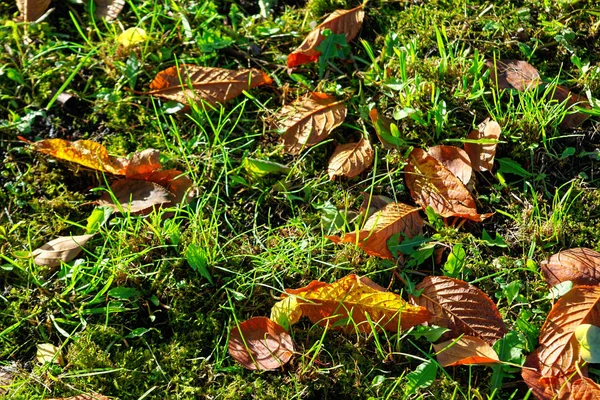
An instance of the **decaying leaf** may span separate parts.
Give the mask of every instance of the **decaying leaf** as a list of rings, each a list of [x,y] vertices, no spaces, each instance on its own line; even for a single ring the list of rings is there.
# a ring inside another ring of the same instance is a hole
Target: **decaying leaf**
[[[485,63],[486,67],[490,69],[491,73],[490,77],[498,89],[504,89],[513,88],[519,91],[523,91],[537,87],[542,82],[538,71],[530,64],[522,60],[504,59],[498,60],[488,59]]]
[[[410,296],[411,303],[427,308],[433,315],[430,324],[449,328],[451,332],[447,336],[456,337],[462,334],[479,337],[491,345],[506,334],[506,327],[494,302],[483,292],[474,286],[461,280],[442,276],[431,276],[424,279],[415,289],[422,291],[419,297]]]
[[[287,64],[288,68],[293,68],[297,66],[311,62],[317,61],[321,53],[316,49],[325,38],[322,34],[323,30],[328,29],[334,34],[345,34],[347,44],[354,39],[361,27],[364,16],[363,4],[359,6],[350,10],[337,10],[328,16],[324,22],[319,25],[308,34],[302,44],[288,56]]]
[[[463,150],[455,146],[443,145],[438,145],[428,149],[428,154],[437,160],[452,173],[465,185],[467,185],[471,179],[473,170],[471,165],[471,161],[467,153]]]
[[[562,86],[557,86],[553,94],[553,99],[561,103],[566,100],[566,108],[570,111],[564,118],[560,125],[562,128],[571,129],[578,127],[580,125],[590,117],[590,115],[585,113],[574,110],[574,106],[576,105],[583,108],[590,109],[591,107],[586,97],[574,93]]]
[[[364,216],[363,218],[367,219],[371,217],[374,213],[384,208],[388,204],[394,202],[393,199],[386,196],[380,195],[371,195],[365,192],[363,195],[364,196],[363,201],[360,207],[360,211]]]
[[[482,221],[493,214],[477,214],[475,201],[461,180],[434,158],[421,149],[416,148],[410,153],[408,163],[405,169],[405,180],[413,198],[424,209],[428,206],[432,207],[436,213],[443,217],[460,217],[475,221]]]
[[[59,237],[50,241],[32,252],[31,255],[34,261],[37,265],[51,267],[51,268],[59,266],[61,262],[68,262],[74,259],[82,250],[84,245],[94,235],[92,234],[76,236]]]
[[[274,304],[271,310],[271,314],[270,319],[282,326],[287,332],[291,326],[299,321],[302,316],[302,311],[300,305],[297,300],[295,296],[290,296],[285,298]]]
[[[160,156],[160,151],[153,149],[147,149],[140,152],[137,152],[132,155],[127,165],[125,172],[125,177],[128,179],[144,179],[151,174],[161,169]]]
[[[35,142],[31,142],[19,136],[19,139],[32,145],[35,150],[59,159],[75,163],[85,167],[117,175],[125,175],[126,167],[129,162],[126,158],[110,156],[105,147],[96,142],[88,140],[80,140],[73,142],[61,139],[48,139]]]
[[[470,159],[473,169],[477,171],[491,171],[493,167],[493,163],[497,147],[497,143],[464,143],[464,148]],[[478,130],[473,130],[466,138],[472,140],[486,141],[491,140],[496,141],[500,138],[501,130],[500,126],[497,122],[487,118],[478,126]]]
[[[266,317],[254,317],[241,323],[236,327],[231,330],[228,348],[230,355],[245,368],[253,370],[267,370],[276,369],[287,363],[291,358],[294,352],[294,346],[291,337],[280,325]]]
[[[566,375],[548,376],[542,376],[539,371],[539,364],[538,353],[535,351],[528,356],[521,374],[523,379],[534,395],[539,400],[567,400],[572,386],[572,378]]]
[[[315,145],[325,139],[333,129],[342,124],[346,116],[347,108],[342,102],[326,94],[317,92],[313,92],[307,96],[299,99],[289,105],[283,107],[278,116],[278,127],[283,131],[282,140],[285,150],[291,154],[297,154],[305,148]]]
[[[580,355],[582,359],[589,363],[600,363],[600,327],[589,324],[580,324],[575,330],[575,336],[579,344]]]
[[[14,378],[12,371],[8,368],[10,367],[4,367],[0,366],[0,396],[2,396],[7,395],[14,379]]]
[[[540,264],[543,275],[548,285],[553,286],[565,281],[571,281],[576,285],[600,285],[600,253],[588,248],[574,248],[561,251],[544,261]]]
[[[51,0],[16,0],[17,7],[24,18],[24,21],[28,22],[32,22],[37,20],[45,13],[49,6]]]
[[[118,212],[121,208],[126,212],[133,214],[144,214],[156,206],[166,205],[174,200],[174,195],[164,187],[156,183],[145,180],[133,179],[122,179],[114,182],[111,186],[111,190],[116,200],[116,204],[109,193],[106,191],[98,201],[99,206],[109,206]]]
[[[385,148],[390,150],[397,149],[402,145],[400,138],[393,135],[391,128],[391,126],[394,121],[378,113],[377,109],[372,109],[369,114],[371,120],[375,128],[375,131],[377,136],[384,147]]]
[[[55,346],[50,343],[43,343],[37,345],[36,359],[40,364],[49,363],[55,363],[60,365],[64,365],[64,360],[59,347]]]
[[[106,396],[96,393],[84,393],[86,394],[82,394],[74,396],[62,398],[58,398],[46,399],[47,400],[110,400],[110,398]]]
[[[191,196],[190,192],[187,191],[194,185],[190,178],[185,175],[180,171],[173,169],[169,170],[159,170],[144,176],[140,176],[140,179],[158,184],[164,188],[173,195],[171,202],[173,204],[185,203]]]
[[[494,364],[499,362],[499,357],[490,344],[478,337],[464,335],[457,339],[447,341],[437,344],[433,344],[434,349],[437,353],[437,361],[442,367],[475,364]]]
[[[125,0],[94,0],[94,2],[96,7],[95,14],[97,18],[103,18],[109,21],[116,19],[119,14],[122,10],[125,4]]]
[[[370,321],[379,329],[395,332],[426,322],[430,318],[430,313],[422,307],[410,305],[397,294],[387,291],[367,278],[351,274],[331,284],[318,281],[313,281],[305,287],[297,289],[287,289],[282,296],[289,295],[297,295],[297,301],[300,305],[303,315],[308,317],[314,323],[334,329],[343,329],[351,331],[357,329],[362,332],[372,332]]]
[[[200,104],[204,101],[212,106],[226,102],[240,95],[244,90],[248,90],[261,85],[272,83],[272,79],[263,72],[255,69],[247,69],[233,70],[186,64],[178,67],[174,66],[159,72],[150,85],[151,95],[169,100],[173,100],[185,104],[191,100]]]
[[[350,143],[338,146],[329,161],[328,172],[330,179],[332,180],[337,176],[344,176],[348,178],[352,178],[359,175],[361,173],[373,163],[374,156],[374,152],[369,141],[363,138],[357,143]]]
[[[337,243],[355,243],[364,250],[367,254],[384,258],[392,259],[394,258],[387,245],[388,239],[393,235],[400,233],[409,238],[415,237],[422,232],[423,220],[419,213],[421,209],[401,203],[389,203],[369,217],[364,226],[359,232],[351,232],[347,233],[341,238],[337,236],[328,236],[327,238]],[[400,240],[404,239],[401,234]]]
[[[600,399],[600,385],[588,378],[584,377],[573,382],[570,395],[569,400],[596,400]]]
[[[554,376],[566,373],[580,357],[579,346],[574,335],[577,327],[583,324],[588,324],[600,326],[600,286],[576,286],[555,303],[540,331],[539,340],[539,346],[537,350],[539,361],[539,371],[542,376]]]

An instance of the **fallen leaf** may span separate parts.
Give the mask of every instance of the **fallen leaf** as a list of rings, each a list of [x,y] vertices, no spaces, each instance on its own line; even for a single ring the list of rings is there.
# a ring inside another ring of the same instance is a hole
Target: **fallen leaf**
[[[0,366],[0,396],[2,396],[7,395],[14,379],[14,377],[12,371],[8,368],[10,367],[4,367]]]
[[[493,167],[493,163],[497,147],[497,143],[464,143],[464,148],[470,159],[473,169],[477,171],[491,171]],[[493,140],[497,141],[500,137],[501,131],[500,125],[496,122],[487,118],[478,126],[478,130],[473,130],[467,137],[467,139],[472,140],[484,141]]]
[[[122,10],[125,4],[125,0],[94,0],[95,6],[96,6],[95,15],[98,18],[103,18],[107,21],[111,21],[117,18],[117,17]]]
[[[589,363],[600,363],[600,327],[589,324],[581,324],[575,330],[575,336],[580,346],[580,354],[582,359]]]
[[[254,317],[241,323],[231,331],[228,347],[230,355],[239,363],[246,368],[252,370],[267,370],[276,369],[287,363],[291,358],[294,352],[294,346],[291,337],[280,325],[266,317]]]
[[[119,212],[121,208],[126,212],[133,214],[144,214],[150,211],[156,206],[165,205],[174,201],[174,195],[164,187],[156,183],[145,180],[131,179],[123,179],[114,182],[111,186],[111,191],[117,201],[116,205],[111,195],[109,192],[105,192],[98,201],[98,205],[110,207]]]
[[[391,126],[394,121],[382,115],[380,115],[376,109],[372,109],[369,114],[370,117],[375,129],[376,134],[382,144],[386,149],[390,150],[397,149],[404,144],[399,137],[394,136]]]
[[[57,267],[63,262],[68,262],[74,259],[81,252],[84,245],[94,234],[88,234],[87,235],[59,237],[50,241],[32,252],[30,256],[34,257],[33,261],[38,265],[50,267]]]
[[[32,22],[38,20],[46,11],[50,3],[50,0],[16,0],[17,7],[23,16],[25,22]]]
[[[291,326],[299,321],[302,316],[302,310],[295,296],[289,296],[274,304],[271,310],[271,314],[270,319],[283,327],[287,332]]]
[[[125,177],[128,179],[144,179],[149,175],[161,169],[161,164],[159,159],[160,155],[160,151],[153,149],[147,149],[140,152],[137,152],[132,155],[125,170]]]
[[[178,67],[174,66],[159,72],[150,85],[151,95],[185,104],[188,104],[188,100],[192,100],[200,104],[204,101],[212,106],[228,101],[242,94],[244,90],[248,90],[261,85],[272,83],[272,79],[263,72],[255,69],[248,69],[232,70],[186,64]]]
[[[94,393],[85,393],[87,394],[82,394],[74,396],[69,397],[59,398],[45,399],[48,400],[110,400],[110,398],[106,396],[100,394]]]
[[[321,53],[316,49],[325,38],[322,34],[323,30],[328,29],[334,34],[345,34],[347,44],[354,39],[361,27],[364,16],[363,4],[351,10],[337,10],[330,14],[324,22],[319,25],[309,33],[298,48],[288,55],[287,68],[293,68],[297,66],[311,62],[317,61]]]
[[[304,315],[314,323],[334,329],[344,329],[350,331],[357,329],[362,332],[371,332],[371,326],[368,321],[371,320],[375,326],[393,332],[404,330],[427,321],[431,314],[422,307],[410,305],[397,294],[387,291],[367,278],[351,274],[331,284],[318,281],[313,281],[305,287],[297,289],[286,289],[282,296],[295,295]]]
[[[561,251],[555,254],[548,259],[540,263],[542,273],[548,285],[553,286],[566,281],[571,281],[576,285],[600,285],[600,253],[588,248],[574,248]]]
[[[359,142],[340,145],[336,148],[332,156],[329,161],[328,172],[331,181],[337,176],[344,176],[348,178],[352,178],[360,174],[373,163],[374,157],[374,152],[369,141],[362,138]]]
[[[61,365],[64,365],[64,360],[59,347],[55,346],[50,343],[43,343],[37,345],[36,359],[39,363],[43,364],[48,363],[53,363]]]
[[[493,82],[498,89],[504,89],[513,88],[519,91],[523,91],[535,88],[541,83],[541,79],[538,70],[528,63],[520,60],[506,59],[497,60],[489,59],[485,62],[486,67],[491,70],[491,77]]]
[[[434,158],[421,149],[416,148],[410,153],[408,163],[404,170],[406,184],[411,193],[412,198],[425,210],[430,205],[438,215],[445,217],[460,217],[475,221],[482,221],[493,214],[477,214],[475,201],[461,180]]]
[[[534,395],[539,400],[568,400],[572,383],[568,376],[560,375],[551,377],[549,376],[542,376],[539,371],[539,362],[538,353],[535,351],[527,357],[523,370],[522,368],[521,376]]]
[[[572,400],[596,400],[600,399],[600,385],[588,378],[584,377],[573,382],[569,399]]]
[[[155,183],[163,187],[174,196],[173,197],[170,204],[176,204],[185,203],[185,200],[190,200],[191,194],[188,190],[194,185],[190,178],[185,175],[180,171],[173,169],[170,170],[163,170],[155,171],[146,176],[142,176],[140,179]]]
[[[342,124],[346,116],[347,108],[343,103],[326,94],[317,92],[313,92],[307,96],[299,99],[289,105],[283,107],[278,116],[278,127],[283,131],[282,140],[285,150],[291,154],[297,154],[305,148],[315,145],[325,139],[333,129]]]
[[[442,367],[477,364],[495,364],[500,362],[497,354],[491,346],[481,338],[464,335],[458,339],[450,340],[437,344],[432,345],[437,354],[437,361]]]
[[[129,162],[126,158],[110,156],[105,147],[96,142],[88,140],[80,140],[73,142],[61,139],[48,139],[35,142],[31,142],[19,136],[19,139],[32,145],[34,150],[65,161],[76,163],[85,167],[118,175],[125,175],[126,167]]]
[[[328,236],[326,237],[336,243],[355,243],[369,255],[377,256],[390,259],[394,258],[388,247],[387,242],[391,236],[400,233],[409,238],[415,237],[421,232],[423,224],[423,220],[419,213],[420,209],[401,203],[389,203],[369,217],[364,226],[358,233],[354,232],[347,233],[341,238],[337,236]],[[400,240],[404,239],[401,235]]]
[[[271,161],[267,160],[249,158],[245,158],[242,165],[248,174],[253,180],[257,180],[269,174],[278,172],[283,173],[288,173],[291,169],[285,165]]]
[[[582,324],[600,325],[600,286],[576,286],[555,303],[540,331],[539,339],[538,356],[540,364],[539,372],[544,376],[553,376],[566,373],[579,358],[579,345],[575,338],[575,329]]]
[[[473,170],[471,165],[471,161],[467,153],[463,150],[455,146],[443,145],[438,145],[428,149],[428,154],[433,157],[458,178],[465,185],[467,185],[471,179]]]
[[[468,283],[457,279],[441,276],[431,276],[426,278],[415,288],[422,291],[418,297],[410,296],[411,303],[422,306],[430,311],[433,315],[430,324],[445,327],[451,330],[450,335],[446,334],[446,337],[456,337],[462,334],[479,337],[491,345],[504,336],[507,330],[495,304],[483,291]]]
[[[138,44],[143,43],[147,40],[147,34],[145,30],[137,27],[133,27],[127,29],[123,32],[117,37],[117,43],[126,48],[132,47]]]
[[[576,105],[583,108],[592,109],[586,97],[574,93],[562,86],[557,86],[552,94],[552,98],[562,104],[566,99],[566,109],[570,111],[564,118],[560,125],[562,128],[571,129],[576,128],[589,118],[589,114],[584,113],[574,110],[574,106]]]

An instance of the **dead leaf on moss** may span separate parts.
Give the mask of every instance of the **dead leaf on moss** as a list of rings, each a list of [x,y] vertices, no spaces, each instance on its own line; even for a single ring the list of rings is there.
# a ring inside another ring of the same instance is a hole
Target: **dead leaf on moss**
[[[111,191],[116,199],[117,205],[113,200],[109,192],[105,192],[98,201],[99,206],[108,206],[119,212],[121,208],[126,212],[134,214],[144,214],[152,210],[154,207],[169,204],[174,200],[174,195],[164,187],[156,183],[145,180],[131,179],[123,179],[114,182],[111,186]]]
[[[513,88],[519,91],[523,91],[535,88],[541,83],[541,78],[537,69],[530,64],[524,61],[511,59],[502,59],[498,60],[488,59],[485,63],[486,67],[491,70],[491,78],[493,82],[498,89],[504,89]]]
[[[565,281],[571,281],[576,285],[600,285],[600,253],[588,248],[574,248],[561,251],[540,263],[542,273],[548,285],[553,286]]]
[[[464,143],[464,148],[470,159],[473,169],[477,171],[491,171],[493,167],[493,163],[497,147],[497,143],[469,143]],[[501,132],[501,127],[497,122],[487,118],[478,126],[478,130],[473,130],[466,138],[470,140],[487,141],[491,140],[495,141],[499,140]]]
[[[438,145],[428,149],[427,153],[437,160],[458,178],[465,185],[467,185],[471,179],[473,170],[471,165],[471,161],[467,153],[463,150],[455,146],[443,145]]]
[[[464,335],[458,339],[451,340],[432,345],[437,353],[436,357],[438,362],[442,367],[477,364],[495,364],[500,362],[498,355],[490,345],[482,339],[477,337]]]
[[[94,234],[88,234],[86,235],[59,237],[50,241],[34,251],[30,254],[37,265],[51,267],[51,268],[59,266],[63,262],[68,262],[74,259],[82,250],[84,245]]]
[[[331,181],[337,176],[344,176],[348,178],[352,178],[359,175],[373,163],[374,156],[374,152],[369,141],[363,138],[358,143],[350,143],[338,146],[329,161],[328,172]]]

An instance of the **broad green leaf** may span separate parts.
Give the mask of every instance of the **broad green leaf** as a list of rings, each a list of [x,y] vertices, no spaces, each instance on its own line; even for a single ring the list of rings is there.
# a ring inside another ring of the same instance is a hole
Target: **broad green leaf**
[[[443,267],[444,271],[444,275],[455,278],[460,275],[465,264],[466,257],[466,253],[461,244],[457,244],[453,246],[452,252],[449,255],[447,260]]]
[[[590,363],[600,363],[600,327],[589,324],[582,324],[575,329],[575,335],[580,345],[580,352],[581,358]]]
[[[133,297],[137,297],[141,295],[139,291],[134,288],[124,287],[117,287],[110,290],[109,289],[108,295],[116,298],[121,300],[125,300],[129,299]]]
[[[87,219],[86,232],[90,234],[96,233],[101,227],[105,225],[110,218],[113,213],[113,208],[106,206],[101,207],[96,207]]]
[[[405,395],[413,394],[417,389],[429,387],[434,381],[437,375],[438,365],[430,360],[427,360],[416,367],[416,369],[406,375],[407,382],[405,388]]]
[[[212,284],[214,284],[210,273],[208,269],[208,264],[209,260],[208,255],[204,249],[198,245],[193,243],[187,246],[186,253],[186,258],[188,263],[194,271],[198,272]]]
[[[268,174],[277,172],[286,173],[290,172],[290,168],[282,164],[266,160],[262,160],[250,158],[246,158],[242,163],[243,167],[251,178],[256,180],[262,178]]]
[[[508,247],[507,243],[504,240],[497,232],[494,239],[492,239],[492,238],[485,229],[483,229],[482,234],[482,240],[489,246],[495,246],[504,248]]]
[[[422,325],[417,325],[408,333],[413,336],[417,339],[423,337],[430,342],[435,342],[440,339],[443,334],[449,331],[448,328],[431,325],[426,326]]]

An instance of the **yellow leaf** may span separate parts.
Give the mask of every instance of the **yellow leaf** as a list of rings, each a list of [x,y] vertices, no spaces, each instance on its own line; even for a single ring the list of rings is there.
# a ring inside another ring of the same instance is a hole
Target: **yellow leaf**
[[[146,31],[140,28],[134,27],[133,28],[129,28],[122,33],[117,37],[117,42],[121,45],[125,47],[131,47],[138,44],[146,41],[147,37]]]
[[[40,363],[44,364],[45,363],[55,363],[60,365],[64,365],[64,361],[61,353],[59,348],[50,343],[43,343],[37,345],[36,360]]]
[[[300,305],[297,300],[295,296],[291,296],[285,298],[274,305],[271,310],[271,314],[270,319],[283,327],[287,332],[293,324],[297,323],[302,316],[302,311]]]

